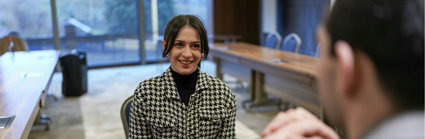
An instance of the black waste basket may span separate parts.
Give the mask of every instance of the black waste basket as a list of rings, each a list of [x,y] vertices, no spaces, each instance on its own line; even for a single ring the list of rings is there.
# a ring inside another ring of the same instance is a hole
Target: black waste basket
[[[87,83],[88,85],[87,78],[87,62],[86,58],[87,56],[85,52],[75,51],[77,50],[72,50],[71,52],[61,56],[60,58],[60,62],[62,69],[63,80],[62,85],[62,92],[64,96],[80,96],[87,92]]]

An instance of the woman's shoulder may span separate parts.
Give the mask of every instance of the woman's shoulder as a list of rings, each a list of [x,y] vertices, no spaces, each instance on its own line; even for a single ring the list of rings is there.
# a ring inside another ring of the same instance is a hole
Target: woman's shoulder
[[[160,75],[158,76],[149,78],[140,82],[137,87],[136,90],[136,92],[140,92],[142,90],[152,90],[159,86],[163,77],[162,76],[164,75]]]
[[[143,86],[157,84],[161,82],[164,77],[163,76],[165,75],[160,75],[158,76],[149,78],[140,82],[139,85],[139,86]]]
[[[154,77],[150,78],[149,78],[140,82],[134,92],[134,98],[137,99],[145,99],[153,96],[157,96],[157,93],[161,92],[160,82],[161,82],[162,75]]]
[[[215,90],[219,89],[219,90],[223,90],[223,89],[225,90],[224,93],[230,93],[231,91],[230,87],[224,82],[220,79],[216,77],[209,75],[203,72],[201,72],[201,76],[203,76],[207,83],[210,88]],[[221,92],[223,91],[219,91]]]
[[[226,104],[229,102],[234,102],[235,100],[235,95],[227,84],[220,79],[216,77],[209,75],[205,73],[201,73],[207,83],[206,83],[210,91],[209,92],[210,96],[214,98],[218,96],[220,96],[221,99],[224,104]],[[207,96],[208,98],[208,95]]]
[[[208,83],[212,84],[216,85],[215,84],[224,86],[228,87],[226,83],[225,83],[220,79],[216,77],[209,75],[204,72],[201,72],[200,75],[203,76]]]

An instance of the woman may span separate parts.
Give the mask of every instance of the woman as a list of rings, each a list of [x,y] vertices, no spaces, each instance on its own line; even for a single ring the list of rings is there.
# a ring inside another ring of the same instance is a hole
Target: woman
[[[129,138],[235,138],[235,115],[236,117],[235,97],[227,85],[217,78],[208,75],[200,70],[200,61],[207,57],[209,48],[207,38],[206,31],[201,21],[197,17],[190,15],[179,15],[172,18],[167,25],[164,34],[164,40],[162,40],[163,52],[163,57],[169,57],[171,65],[162,75],[141,82],[135,91],[130,114]]]

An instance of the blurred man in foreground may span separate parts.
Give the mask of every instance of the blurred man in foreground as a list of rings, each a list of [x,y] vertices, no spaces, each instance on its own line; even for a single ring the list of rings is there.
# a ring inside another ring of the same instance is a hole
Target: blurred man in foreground
[[[363,138],[383,139],[388,138],[424,138],[424,6],[424,0],[336,0],[332,11],[324,23],[317,30],[317,38],[321,46],[321,59],[318,89],[323,102],[326,115],[330,123],[346,132],[347,137],[352,139]],[[307,137],[340,138],[333,130],[314,116],[302,108],[279,113],[263,132],[263,138],[303,138]]]

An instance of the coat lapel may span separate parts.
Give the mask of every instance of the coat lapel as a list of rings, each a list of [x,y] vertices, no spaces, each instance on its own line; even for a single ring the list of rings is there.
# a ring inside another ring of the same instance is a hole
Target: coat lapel
[[[195,92],[200,92],[200,91],[208,88],[209,87],[208,82],[208,78],[207,74],[203,72],[200,69],[199,71],[198,79],[197,81],[195,89]]]
[[[163,91],[164,89],[165,96],[170,99],[180,100],[180,99],[176,85],[172,76],[171,69],[171,67],[169,67],[162,75],[162,80],[161,87]],[[198,77],[197,82],[195,88],[195,93],[198,93],[203,92],[202,90],[208,89],[209,85],[208,82],[208,78],[207,74],[203,72],[199,69]]]
[[[162,84],[161,88],[165,88],[164,92],[166,97],[169,99],[171,99],[180,100],[176,85],[172,76],[172,74],[170,70],[171,67],[170,67],[163,73],[162,78],[163,79],[161,84]]]

